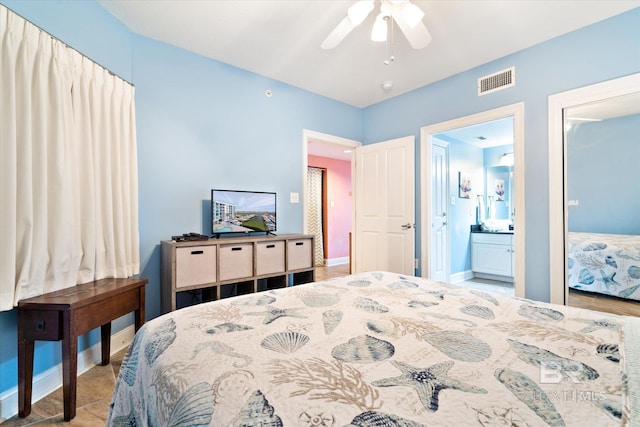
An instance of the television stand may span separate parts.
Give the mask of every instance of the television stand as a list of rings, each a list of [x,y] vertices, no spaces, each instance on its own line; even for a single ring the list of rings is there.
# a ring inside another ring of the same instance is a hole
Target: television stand
[[[216,237],[201,241],[161,241],[161,304],[163,313],[175,310],[177,295],[182,292],[199,290],[210,300],[218,300],[229,294],[243,294],[286,287],[315,281],[314,252],[314,236],[301,234],[284,234],[237,237]]]

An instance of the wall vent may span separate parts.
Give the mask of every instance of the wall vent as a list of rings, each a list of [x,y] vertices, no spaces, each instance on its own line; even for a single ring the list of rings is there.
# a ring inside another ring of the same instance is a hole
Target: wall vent
[[[511,67],[511,68],[497,72],[487,76],[482,77],[478,79],[478,96],[483,95],[510,87],[515,86],[515,67]]]

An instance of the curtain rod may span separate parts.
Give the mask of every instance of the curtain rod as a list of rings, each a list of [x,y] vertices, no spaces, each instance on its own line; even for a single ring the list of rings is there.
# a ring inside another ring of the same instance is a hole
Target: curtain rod
[[[41,27],[5,5],[0,4],[0,6],[4,7],[11,12],[23,19],[27,22],[34,26],[47,35],[53,39],[61,43],[66,47],[73,50],[79,54],[83,57],[91,61],[102,68],[106,71],[111,75],[120,79],[131,86],[135,87],[135,85],[126,79],[107,68],[87,55],[81,52],[77,49],[71,46],[57,37],[45,30]]]

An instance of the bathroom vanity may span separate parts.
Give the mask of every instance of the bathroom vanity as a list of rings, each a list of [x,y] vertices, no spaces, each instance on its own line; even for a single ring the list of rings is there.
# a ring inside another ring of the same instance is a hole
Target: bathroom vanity
[[[471,232],[471,269],[475,277],[485,278],[495,280],[510,282],[514,282],[514,240],[513,231],[490,232],[478,230]]]

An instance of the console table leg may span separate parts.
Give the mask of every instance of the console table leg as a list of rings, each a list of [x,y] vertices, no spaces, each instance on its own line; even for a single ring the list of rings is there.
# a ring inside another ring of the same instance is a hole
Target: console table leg
[[[139,288],[139,306],[137,310],[136,309],[134,313],[135,329],[136,333],[145,322],[145,287],[143,286]]]
[[[111,322],[101,326],[101,357],[102,355],[101,364],[102,366],[106,366],[110,360],[110,351],[111,329]]]
[[[62,341],[63,387],[64,413],[64,420],[69,421],[75,417],[76,413],[76,397],[77,375],[77,342],[76,325],[69,312],[65,311],[63,314],[63,323],[68,326],[64,327],[65,332]]]
[[[34,340],[24,340],[19,335],[18,344],[18,397],[19,417],[23,418],[29,416],[31,412],[32,387],[34,352]]]

